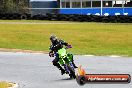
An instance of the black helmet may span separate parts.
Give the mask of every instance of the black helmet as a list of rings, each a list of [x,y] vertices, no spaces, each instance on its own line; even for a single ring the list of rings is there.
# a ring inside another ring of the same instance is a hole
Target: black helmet
[[[52,35],[51,34],[50,39],[53,44],[57,39],[58,38],[54,35]]]

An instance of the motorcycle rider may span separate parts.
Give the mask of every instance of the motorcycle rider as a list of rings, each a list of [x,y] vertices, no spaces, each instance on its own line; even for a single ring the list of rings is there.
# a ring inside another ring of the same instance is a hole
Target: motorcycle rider
[[[54,66],[56,66],[60,71],[61,69],[61,71],[62,76],[65,72],[65,71],[60,65],[58,62],[59,60],[59,55],[57,53],[59,49],[63,48],[63,45],[71,47],[71,45],[70,45],[66,42],[62,40],[57,38],[55,35],[51,35],[50,38],[50,40],[52,44],[50,45],[50,49],[49,56],[51,57],[55,56],[53,55],[56,54],[56,56],[54,60],[52,61]],[[78,68],[77,67],[74,63],[74,61],[72,61],[74,68]],[[72,59],[73,57],[73,55],[71,54],[69,55],[72,55]]]

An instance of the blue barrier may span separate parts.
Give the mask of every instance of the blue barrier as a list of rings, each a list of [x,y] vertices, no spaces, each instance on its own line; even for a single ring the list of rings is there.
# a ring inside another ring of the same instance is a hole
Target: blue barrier
[[[90,15],[90,14],[94,15],[99,14],[97,15],[101,14],[101,8],[81,8],[83,9],[75,8],[76,9],[72,8],[66,8],[64,9],[60,9],[60,14],[79,14]],[[103,15],[107,13],[109,15],[117,15],[115,14],[120,15],[128,14],[126,15],[132,15],[132,8],[131,7],[129,8],[130,7],[126,8],[119,8],[115,7],[117,8],[102,8],[102,13]]]

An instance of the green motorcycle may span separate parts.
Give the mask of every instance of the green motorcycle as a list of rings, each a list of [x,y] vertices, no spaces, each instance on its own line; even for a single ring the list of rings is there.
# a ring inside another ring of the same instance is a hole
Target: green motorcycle
[[[59,62],[58,62],[65,70],[66,74],[69,74],[70,78],[74,78],[75,80],[76,76],[75,73],[75,69],[72,63],[73,59],[73,58],[72,54],[67,53],[67,50],[65,50],[69,48],[63,48],[58,50],[59,58]]]

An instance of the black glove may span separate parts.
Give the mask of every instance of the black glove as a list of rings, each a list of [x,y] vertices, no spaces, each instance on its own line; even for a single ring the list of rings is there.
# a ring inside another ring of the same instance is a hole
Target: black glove
[[[50,57],[54,57],[54,55],[53,51],[50,51],[49,54]]]

